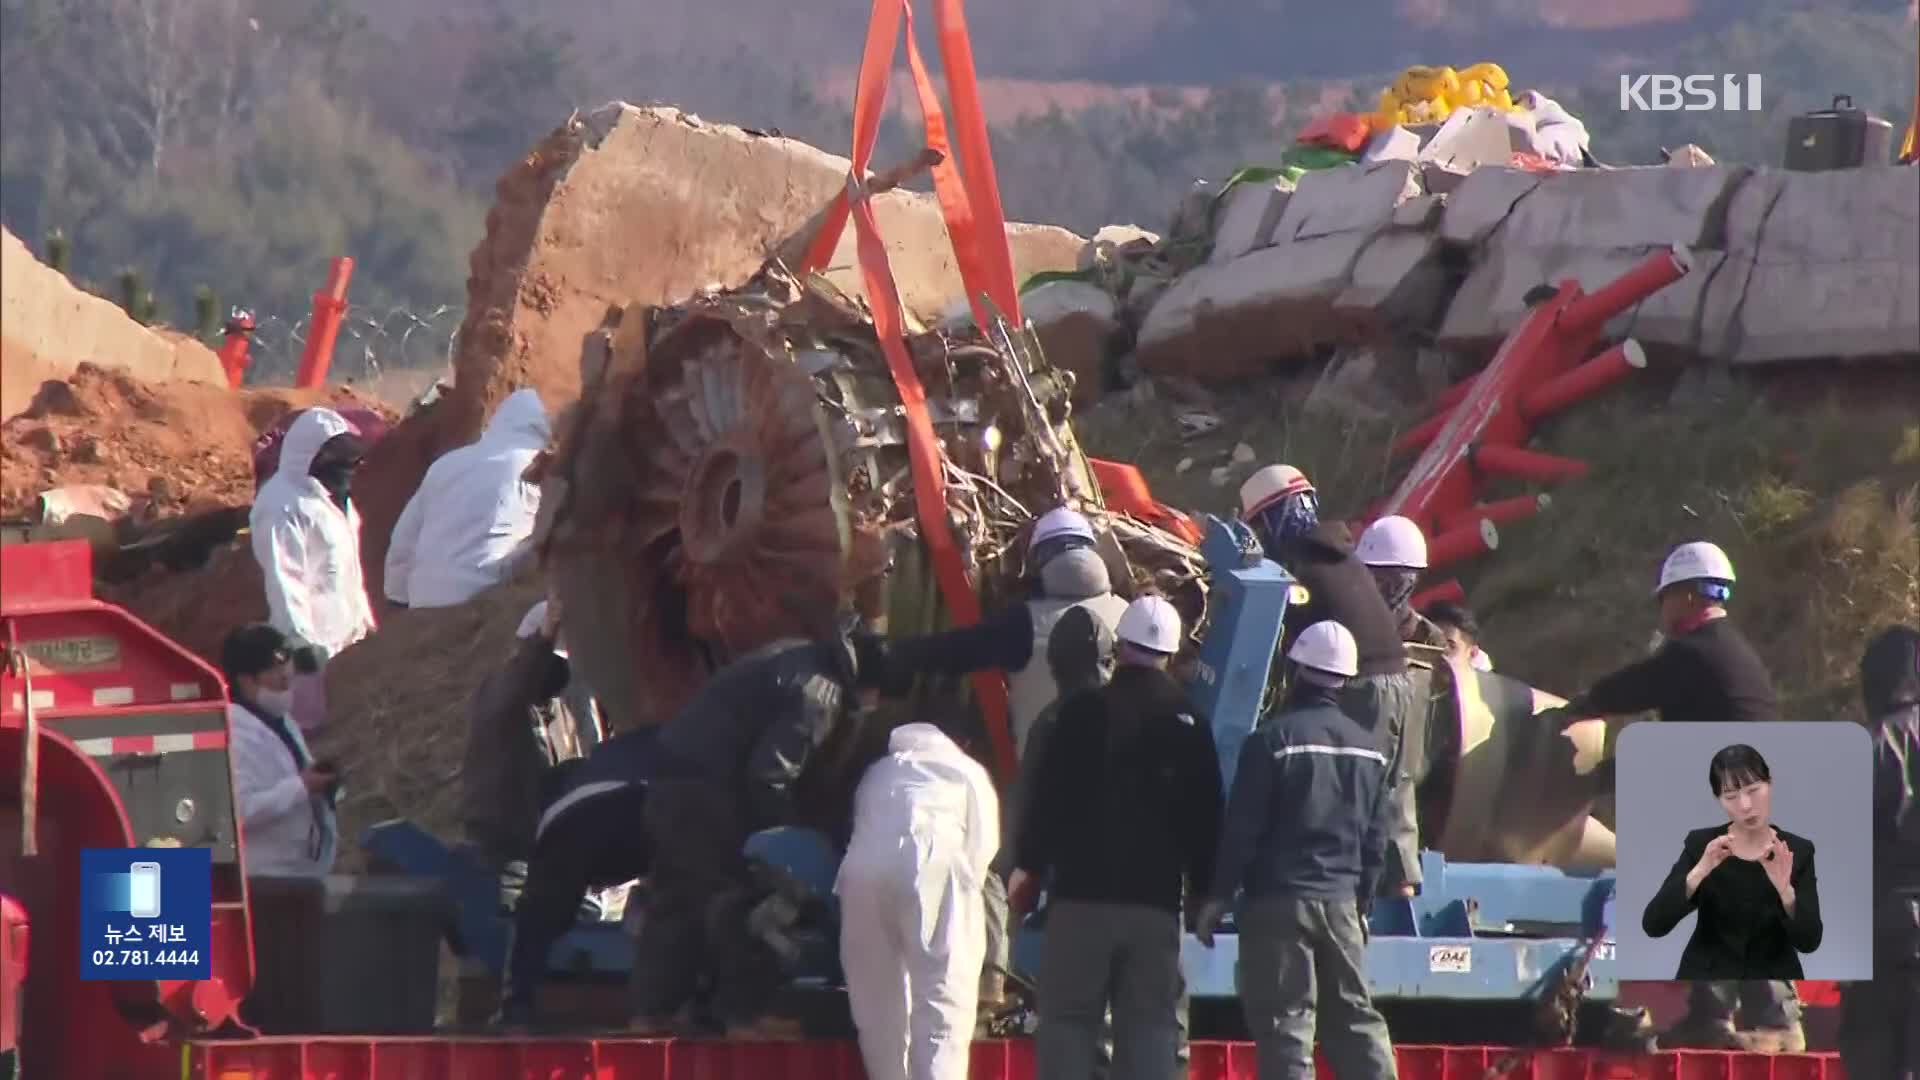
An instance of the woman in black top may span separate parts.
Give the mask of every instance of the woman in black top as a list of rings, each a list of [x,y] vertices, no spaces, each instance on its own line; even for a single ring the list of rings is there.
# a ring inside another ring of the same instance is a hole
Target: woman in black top
[[[1643,930],[1654,939],[1670,933],[1691,910],[1700,915],[1674,977],[1679,980],[1798,980],[1804,977],[1799,955],[1817,950],[1822,936],[1812,842],[1770,824],[1771,777],[1766,762],[1752,746],[1737,744],[1721,749],[1709,764],[1709,783],[1730,820],[1726,825],[1689,831],[1679,858],[1643,913]]]

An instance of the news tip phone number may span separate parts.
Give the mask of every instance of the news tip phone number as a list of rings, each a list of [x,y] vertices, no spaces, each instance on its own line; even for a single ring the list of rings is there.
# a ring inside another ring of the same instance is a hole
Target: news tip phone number
[[[180,965],[198,965],[198,949],[184,950],[126,950],[98,949],[91,952],[91,963],[97,967],[119,966],[124,967],[138,967]]]

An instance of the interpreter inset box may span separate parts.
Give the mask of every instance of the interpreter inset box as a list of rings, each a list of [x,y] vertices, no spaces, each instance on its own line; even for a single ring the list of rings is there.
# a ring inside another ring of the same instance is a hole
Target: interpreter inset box
[[[1860,980],[1872,977],[1871,842],[1872,741],[1867,730],[1851,722],[1636,723],[1621,732],[1616,749],[1617,797],[1616,976],[1623,980]]]

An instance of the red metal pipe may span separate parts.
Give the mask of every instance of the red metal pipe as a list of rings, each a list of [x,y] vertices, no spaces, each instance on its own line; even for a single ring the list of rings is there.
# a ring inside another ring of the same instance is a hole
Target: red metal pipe
[[[1683,277],[1692,267],[1691,253],[1683,246],[1676,246],[1668,251],[1656,252],[1608,284],[1572,299],[1560,313],[1559,324],[1565,334],[1576,337],[1598,331],[1608,320]]]
[[[1474,522],[1440,533],[1429,542],[1429,570],[1456,564],[1497,549],[1499,541],[1497,528],[1492,521],[1480,519]]]
[[[1440,531],[1450,531],[1458,527],[1469,526],[1481,518],[1492,522],[1498,527],[1524,520],[1548,509],[1551,504],[1551,497],[1543,492],[1539,494],[1517,496],[1488,503],[1477,504],[1442,519]]]
[[[1434,441],[1442,431],[1451,416],[1450,406],[1424,420],[1401,436],[1392,446],[1392,454],[1401,455],[1422,449]]]
[[[342,256],[333,259],[326,287],[312,296],[314,303],[306,346],[301,359],[295,383],[298,388],[317,388],[325,382],[331,361],[338,330],[347,308],[346,297],[354,263],[351,258]]]
[[[1588,464],[1575,459],[1528,450],[1517,447],[1496,445],[1484,445],[1474,448],[1470,456],[1471,463],[1479,470],[1513,477],[1533,482],[1551,482],[1581,477],[1588,471]]]
[[[1532,423],[1588,398],[1647,366],[1645,351],[1636,341],[1627,340],[1535,388],[1522,398],[1522,413]]]
[[[1423,612],[1438,602],[1449,601],[1461,604],[1465,604],[1465,591],[1457,580],[1451,579],[1416,593],[1409,602],[1416,611]]]

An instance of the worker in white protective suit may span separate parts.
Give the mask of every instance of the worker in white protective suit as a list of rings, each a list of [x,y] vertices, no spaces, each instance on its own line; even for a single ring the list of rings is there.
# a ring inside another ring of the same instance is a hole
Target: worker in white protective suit
[[[537,391],[522,388],[505,398],[478,441],[443,455],[429,469],[395,525],[385,563],[384,585],[387,598],[401,607],[443,607],[461,604],[512,574],[529,550],[540,500],[540,486],[525,479],[527,471],[551,440],[550,420]]]
[[[294,715],[301,727],[310,730],[322,723],[326,712],[320,672],[330,658],[369,635],[376,625],[365,588],[360,548],[360,519],[350,497],[351,478],[364,456],[364,446],[343,417],[329,408],[310,408],[288,430],[275,474],[257,493],[249,518],[252,550],[262,571],[271,624],[292,639],[296,663]]]
[[[986,943],[983,886],[1001,838],[996,792],[986,771],[936,726],[913,722],[891,732],[887,754],[867,770],[856,790],[852,836],[835,887],[841,906],[841,957],[866,1073],[872,1080],[966,1080]]]

